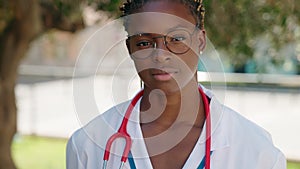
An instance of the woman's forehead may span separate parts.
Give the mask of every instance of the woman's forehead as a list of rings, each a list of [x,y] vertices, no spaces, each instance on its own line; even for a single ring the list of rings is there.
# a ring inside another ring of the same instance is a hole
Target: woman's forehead
[[[173,15],[175,15],[191,22],[194,22],[195,20],[190,9],[185,5],[177,1],[173,0],[169,1],[165,0],[151,0],[153,1],[149,1],[143,5],[140,9],[137,10],[137,12],[154,12],[165,13]]]
[[[195,28],[195,24],[178,16],[164,13],[152,12],[144,12],[142,13],[138,13],[127,16],[126,21],[127,19],[127,30],[129,35],[132,35],[145,32],[150,33],[164,34],[174,29],[179,28],[183,28],[189,30],[194,30]]]
[[[182,4],[178,2],[174,1],[149,1],[136,11],[136,13],[128,16],[127,29],[130,32],[155,32],[162,33],[172,28],[180,26],[188,28],[191,27],[193,28],[196,23],[195,19],[192,14],[189,10],[189,8]]]

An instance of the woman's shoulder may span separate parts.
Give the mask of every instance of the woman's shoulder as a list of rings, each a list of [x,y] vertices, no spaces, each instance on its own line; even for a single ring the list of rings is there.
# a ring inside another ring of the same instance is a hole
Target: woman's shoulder
[[[227,130],[228,137],[231,143],[235,145],[239,150],[244,149],[246,153],[247,152],[259,152],[259,153],[264,155],[270,159],[276,160],[277,156],[281,153],[279,149],[274,145],[271,134],[266,130],[262,127],[256,123],[246,118],[239,113],[227,107],[225,107],[224,114],[224,121],[223,125]]]
[[[108,110],[101,114],[97,116],[88,123],[73,133],[68,141],[66,150],[67,158],[67,168],[86,168],[86,166],[90,166],[89,168],[100,168],[99,159],[102,159],[102,155],[105,149],[106,142],[112,133],[115,133],[117,129],[123,118],[124,110],[128,107],[129,101],[114,106]]]
[[[224,111],[223,121],[221,125],[226,132],[230,147],[229,151],[233,152],[237,152],[240,156],[241,161],[246,160],[252,159],[262,166],[269,166],[264,168],[270,168],[275,165],[282,166],[285,164],[285,158],[283,154],[274,144],[270,133],[262,127],[256,123],[246,118],[239,113],[225,106]]]
[[[94,118],[89,122],[82,127],[77,130],[71,135],[70,140],[72,140],[78,144],[83,144],[86,142],[91,142],[89,141],[95,142],[95,140],[97,140],[96,142],[102,142],[102,140],[106,140],[110,134],[115,132],[119,126],[123,118],[125,111],[129,104],[129,100],[125,102],[121,103],[114,106],[109,109],[103,113],[99,115]]]
[[[239,113],[235,111],[228,107],[224,106],[224,122],[226,122],[228,127],[228,130],[233,137],[237,137],[243,136],[245,137],[241,137],[246,139],[250,137],[252,141],[255,140],[268,143],[272,143],[272,139],[270,133],[258,124],[250,120]]]
[[[237,141],[242,140],[246,141],[244,143],[248,141],[252,142],[259,142],[263,144],[273,145],[271,136],[264,128],[260,126],[256,123],[255,122],[248,119],[244,116],[238,112],[225,105],[219,101],[219,100],[211,91],[206,89],[202,87],[205,92],[207,96],[211,98],[210,105],[211,103],[212,118],[214,118],[215,123],[219,123],[219,130],[226,133],[226,134],[236,142]]]

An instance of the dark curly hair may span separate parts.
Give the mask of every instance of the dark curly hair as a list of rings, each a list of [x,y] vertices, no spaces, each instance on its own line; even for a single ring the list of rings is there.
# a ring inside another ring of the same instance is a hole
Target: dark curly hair
[[[192,14],[196,20],[197,26],[200,29],[204,29],[204,25],[205,9],[203,4],[203,0],[172,0],[172,2],[179,2],[187,6],[190,10]],[[127,1],[123,3],[124,4],[120,7],[121,13],[122,11],[122,16],[126,16],[134,13],[146,3],[152,0],[127,0]]]

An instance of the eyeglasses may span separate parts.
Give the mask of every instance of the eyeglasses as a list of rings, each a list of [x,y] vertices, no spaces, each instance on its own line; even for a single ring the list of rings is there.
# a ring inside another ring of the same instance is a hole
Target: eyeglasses
[[[143,33],[135,35],[128,37],[127,42],[127,43],[132,44],[130,49],[133,57],[139,59],[144,59],[152,55],[153,53],[157,48],[157,39],[161,38],[163,39],[163,43],[169,51],[175,54],[183,54],[189,51],[191,43],[192,43],[192,36],[194,33],[196,29],[191,33],[189,32],[185,29],[177,29],[172,31],[171,31],[164,35],[153,36],[153,34],[147,33]]]

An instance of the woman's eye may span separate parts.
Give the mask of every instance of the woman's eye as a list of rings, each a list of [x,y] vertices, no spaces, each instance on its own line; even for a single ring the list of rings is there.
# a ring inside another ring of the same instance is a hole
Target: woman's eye
[[[186,37],[184,36],[176,36],[171,38],[171,42],[178,42],[186,40]]]
[[[147,41],[139,41],[141,42],[137,42],[136,45],[138,47],[142,48],[146,48],[151,46],[151,42]]]

